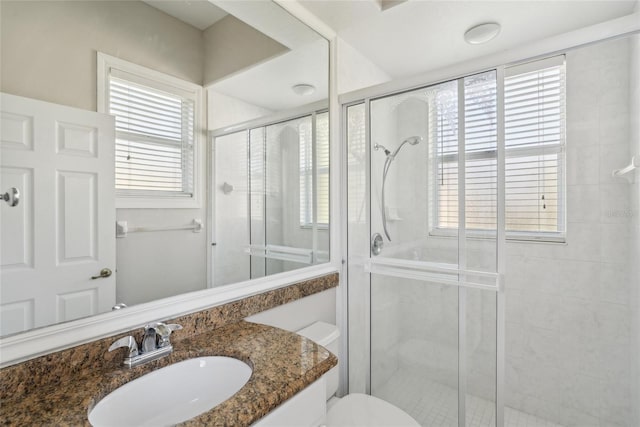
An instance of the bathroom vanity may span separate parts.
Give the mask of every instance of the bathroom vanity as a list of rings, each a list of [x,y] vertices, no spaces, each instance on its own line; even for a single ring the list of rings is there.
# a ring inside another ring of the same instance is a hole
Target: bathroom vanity
[[[89,425],[88,414],[101,399],[119,387],[148,373],[180,361],[205,356],[227,356],[243,361],[253,368],[253,372],[247,384],[231,398],[208,411],[182,424],[191,426],[204,425],[223,425],[244,426],[253,424],[317,380],[337,363],[337,358],[327,350],[310,340],[293,333],[269,326],[242,321],[238,321],[210,331],[180,338],[179,332],[174,335],[174,352],[168,356],[131,369],[122,365],[123,354],[106,353],[108,339],[95,342],[96,350],[104,353],[105,363],[92,369],[83,369],[83,359],[57,362],[54,357],[45,357],[48,363],[42,363],[40,378],[25,378],[27,371],[18,369],[3,378],[2,405],[0,409],[0,423],[8,425]]]
[[[260,420],[260,425],[275,425],[268,420],[280,419],[291,402],[310,395],[309,390],[320,390],[317,400],[321,405],[325,404],[324,385],[317,386],[324,374],[337,364],[337,357],[323,347],[304,337],[275,327],[249,322],[243,319],[266,310],[332,289],[338,285],[338,274],[330,274],[171,319],[166,323],[178,323],[184,328],[171,334],[172,354],[129,369],[123,363],[127,349],[108,350],[112,343],[131,334],[138,340],[144,331],[141,327],[28,360],[0,370],[0,425],[90,425],[88,415],[101,399],[120,387],[147,374],[182,361],[210,356],[227,356],[246,363],[252,371],[249,381],[230,398],[206,412],[182,424],[187,425],[220,425],[249,426]],[[291,420],[291,411],[285,414]]]

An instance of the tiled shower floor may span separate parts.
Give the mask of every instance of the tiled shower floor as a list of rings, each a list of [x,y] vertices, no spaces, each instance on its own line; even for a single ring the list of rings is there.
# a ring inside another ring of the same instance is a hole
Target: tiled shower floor
[[[407,369],[399,369],[386,384],[375,390],[373,394],[396,405],[414,417],[421,425],[431,427],[457,427],[457,389],[434,382]],[[466,426],[471,427],[484,427],[495,426],[495,418],[494,403],[471,395],[467,395],[466,408]],[[505,427],[563,427],[560,425],[514,409],[505,407]]]

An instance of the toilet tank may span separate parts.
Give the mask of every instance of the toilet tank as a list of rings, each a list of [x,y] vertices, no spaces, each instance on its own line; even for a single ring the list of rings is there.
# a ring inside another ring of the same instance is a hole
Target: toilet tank
[[[337,357],[338,355],[340,333],[338,327],[335,325],[319,321],[296,332],[297,333],[313,341],[327,349]],[[338,365],[337,365],[324,375],[327,387],[327,401],[337,392],[339,381],[339,374]]]

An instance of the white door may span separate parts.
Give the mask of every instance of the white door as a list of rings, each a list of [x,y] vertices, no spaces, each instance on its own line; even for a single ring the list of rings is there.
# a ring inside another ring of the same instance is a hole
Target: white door
[[[20,191],[20,202],[14,207],[0,199],[0,334],[4,335],[109,311],[115,303],[115,257],[114,120],[112,116],[6,94],[0,94],[1,119],[0,128],[0,195],[15,187]],[[105,268],[114,272],[108,277],[93,279]]]

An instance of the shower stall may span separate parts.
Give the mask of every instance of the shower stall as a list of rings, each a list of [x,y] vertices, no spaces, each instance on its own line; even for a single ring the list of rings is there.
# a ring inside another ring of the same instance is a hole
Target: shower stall
[[[323,103],[302,107],[296,110],[253,120],[230,128],[212,132],[211,137],[211,188],[213,205],[210,209],[213,215],[212,250],[213,287],[262,277],[329,261],[329,138],[328,113]]]
[[[632,159],[640,153],[638,137],[640,35],[630,35],[411,89],[350,100],[343,104],[347,213],[349,328],[349,390],[381,397],[409,413],[423,426],[638,426],[638,302],[638,182]]]

